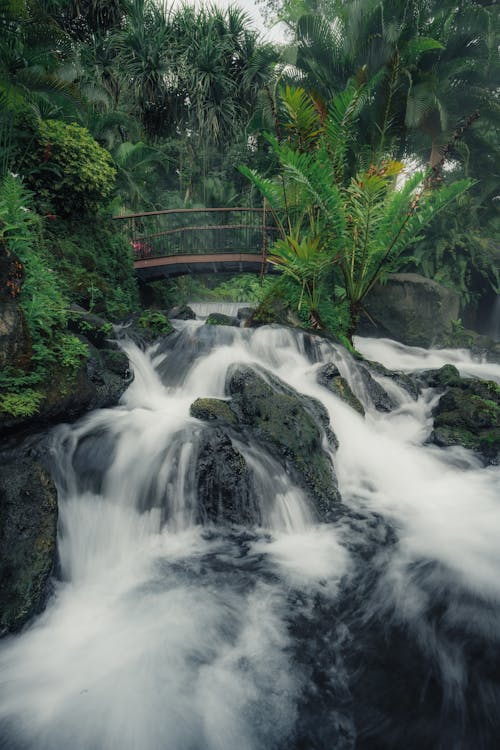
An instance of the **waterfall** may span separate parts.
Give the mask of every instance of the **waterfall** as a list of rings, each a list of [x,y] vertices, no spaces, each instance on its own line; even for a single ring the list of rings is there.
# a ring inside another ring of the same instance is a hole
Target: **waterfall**
[[[189,306],[198,317],[205,318],[212,313],[221,313],[232,317],[236,317],[239,310],[246,307],[253,307],[252,303],[244,302],[194,302],[189,304]]]
[[[52,445],[53,469],[59,492],[59,571],[47,609],[20,634],[6,638],[0,645],[0,749],[9,750],[273,750],[379,748],[493,750],[499,728],[500,684],[497,659],[500,654],[500,466],[483,467],[473,454],[461,448],[440,449],[427,443],[436,393],[426,388],[416,400],[395,383],[379,375],[396,408],[379,413],[360,383],[358,363],[346,351],[316,337],[273,326],[254,330],[200,325],[198,321],[183,321],[165,342],[144,353],[131,343],[124,345],[136,377],[116,408],[96,411],[75,424],[57,427]],[[336,471],[341,498],[334,523],[322,523],[309,492],[296,482],[287,457],[274,456],[241,427],[229,447],[243,457],[252,496],[246,524],[201,522],[197,470],[209,426],[191,415],[190,406],[198,398],[228,399],[227,382],[236,365],[251,368],[301,395],[311,409],[320,404],[339,443],[336,451],[324,423],[320,428],[324,453]],[[358,346],[368,357],[400,370],[424,369],[452,361],[462,372],[500,380],[500,366],[473,361],[466,352],[426,352],[390,342],[359,339]],[[318,369],[328,361],[335,364],[365,407],[364,417],[317,381]]]

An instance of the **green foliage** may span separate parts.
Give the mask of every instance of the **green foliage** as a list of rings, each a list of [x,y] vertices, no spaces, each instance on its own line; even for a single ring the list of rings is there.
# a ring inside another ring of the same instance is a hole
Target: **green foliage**
[[[51,252],[58,269],[65,294],[73,301],[92,311],[114,320],[122,319],[138,307],[138,292],[134,275],[132,251],[128,241],[106,216],[98,216],[93,218],[92,222],[76,220],[59,220],[51,223],[47,232],[47,240],[51,247]]]
[[[0,394],[0,411],[15,417],[30,417],[37,413],[39,406],[43,399],[43,394],[35,390],[25,388],[21,393],[12,392],[4,394]]]
[[[69,124],[54,120],[45,120],[37,123],[34,141],[34,147],[27,159],[30,186],[36,191],[39,200],[44,200],[60,214],[77,214],[96,212],[104,201],[109,198],[113,189],[116,174],[110,154],[97,143],[86,129],[76,124]]]
[[[171,324],[167,317],[163,313],[153,310],[145,310],[140,316],[138,320],[138,325],[143,328],[148,330],[154,333],[166,335],[170,333],[173,329]]]
[[[43,384],[50,376],[51,369],[56,366],[66,368],[71,376],[77,371],[88,354],[88,349],[77,337],[67,334],[68,304],[61,287],[60,279],[52,266],[53,261],[46,249],[42,233],[41,219],[34,213],[32,195],[17,178],[7,174],[0,186],[0,236],[7,253],[18,257],[24,268],[24,280],[18,299],[28,327],[32,344],[32,355],[29,370],[21,371],[8,368],[0,374],[0,385],[3,390],[1,409],[15,416],[28,416],[35,413],[42,399],[39,392],[29,387]]]
[[[471,181],[462,180],[438,189],[430,185],[424,173],[418,172],[407,178],[403,185],[398,185],[397,179],[405,165],[388,157],[373,154],[366,165],[362,150],[354,176],[350,176],[346,166],[347,144],[353,144],[353,132],[362,98],[361,89],[351,85],[334,99],[320,132],[314,135],[317,140],[316,149],[306,153],[302,148],[303,138],[292,144],[272,138],[270,142],[281,166],[281,181],[273,183],[247,168],[241,169],[264,194],[276,216],[280,216],[281,238],[275,241],[269,261],[276,264],[300,286],[299,311],[304,296],[308,299],[313,325],[323,325],[317,309],[323,295],[325,274],[336,264],[340,269],[351,316],[348,337],[352,337],[361,311],[364,298],[378,280],[401,265],[403,251],[418,239],[421,232],[436,214],[468,189]],[[294,121],[310,121],[310,105],[306,97],[295,97],[294,105],[306,108],[306,118],[294,117]]]

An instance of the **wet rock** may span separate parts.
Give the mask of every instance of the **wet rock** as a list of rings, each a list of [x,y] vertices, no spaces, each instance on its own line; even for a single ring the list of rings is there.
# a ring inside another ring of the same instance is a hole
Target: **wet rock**
[[[17,630],[27,621],[30,616],[43,608],[47,597],[48,580],[54,565],[56,550],[57,500],[55,487],[48,473],[39,460],[26,456],[11,458],[1,456],[2,471],[0,477],[0,634]]]
[[[234,424],[237,420],[236,416],[227,402],[219,399],[211,398],[198,398],[190,407],[190,415],[205,421],[211,421],[215,420]]]
[[[428,347],[445,341],[452,331],[452,323],[459,318],[459,297],[457,293],[428,278],[412,273],[390,274],[386,283],[376,285],[366,298],[365,305],[367,312],[376,325],[367,320],[363,322],[359,332],[364,335],[374,335],[387,336],[408,345]]]
[[[237,366],[230,372],[226,386],[232,397],[231,408],[237,414],[240,426],[248,428],[259,444],[264,443],[269,451],[278,459],[292,477],[312,498],[320,518],[324,520],[331,520],[336,517],[340,498],[332,465],[322,446],[322,434],[318,423],[322,425],[331,441],[335,439],[328,426],[328,417],[322,405],[295,392],[268,373],[263,376],[247,366]]]
[[[237,314],[237,318],[240,320],[246,320],[254,313],[255,309],[256,308],[250,307],[243,307],[238,309]]]
[[[238,318],[220,313],[213,312],[208,315],[205,322],[205,325],[230,326],[235,326],[239,327],[240,323]]]
[[[442,389],[451,386],[459,386],[462,380],[459,372],[457,368],[451,364],[447,364],[438,369],[427,370],[416,374],[415,376],[418,381],[427,387],[440,388]]]
[[[261,521],[260,512],[254,495],[251,491],[250,474],[244,458],[233,445],[229,436],[218,427],[204,434],[199,450],[197,462],[197,494],[198,498],[197,523],[204,524],[209,522],[218,524],[260,525]]]
[[[397,405],[391,397],[379,383],[372,376],[367,366],[359,364],[358,369],[367,393],[377,411],[386,412],[392,411]]]
[[[22,368],[29,364],[32,354],[31,339],[24,315],[22,311],[15,300],[10,300],[4,301],[0,300],[0,369],[7,367]]]
[[[333,363],[329,363],[320,368],[317,377],[317,382],[332,392],[364,417],[365,411],[361,403],[354,394],[350,388],[347,382],[341,375],[337,367]]]
[[[196,319],[196,315],[192,309],[187,305],[177,305],[172,308],[168,313],[168,319],[191,320]]]
[[[430,440],[440,446],[460,445],[478,452],[487,463],[496,464],[500,463],[500,386],[493,382],[462,378],[447,389],[433,411],[434,427]]]
[[[257,327],[275,324],[302,328],[302,323],[290,308],[289,303],[280,297],[276,296],[267,298],[256,308],[245,322],[245,327]]]
[[[14,417],[4,412],[0,413],[0,428],[8,432],[23,432],[38,426],[76,419],[87,411],[115,406],[133,378],[126,355],[118,350],[98,349],[88,342],[89,356],[76,373],[63,367],[54,368],[46,382],[37,388],[42,396],[38,411],[30,417]]]
[[[410,396],[413,400],[417,400],[420,393],[420,389],[418,381],[412,376],[400,371],[393,371],[386,368],[385,366],[378,362],[365,360],[365,363],[371,371],[378,375],[391,379]]]

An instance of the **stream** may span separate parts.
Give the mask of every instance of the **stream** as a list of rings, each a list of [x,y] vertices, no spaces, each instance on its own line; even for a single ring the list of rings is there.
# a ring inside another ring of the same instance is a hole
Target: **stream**
[[[357,362],[345,350],[319,338],[284,328],[243,329],[205,325],[198,321],[174,321],[177,332],[146,352],[129,342],[123,344],[136,376],[117,407],[93,412],[75,424],[58,426],[53,434],[51,461],[59,495],[58,571],[47,608],[18,635],[6,637],[0,645],[0,749],[5,750],[316,750],[495,750],[500,731],[500,466],[484,467],[478,457],[462,448],[442,448],[426,443],[432,427],[431,410],[439,395],[426,388],[416,400],[391,378],[375,376],[397,406],[391,412],[377,412],[359,374]],[[190,415],[190,405],[199,397],[227,399],[226,378],[236,363],[270,373],[296,392],[322,403],[339,444],[336,450],[324,431],[324,449],[334,471],[342,500],[332,523],[321,522],[312,498],[258,442],[243,434],[233,442],[245,459],[253,489],[250,520],[240,525],[200,523],[195,468],[206,424]],[[382,340],[358,339],[359,351],[393,370],[416,371],[452,362],[464,374],[500,381],[500,365],[476,362],[464,351],[425,351]],[[320,366],[332,361],[366,409],[364,417],[316,381]]]

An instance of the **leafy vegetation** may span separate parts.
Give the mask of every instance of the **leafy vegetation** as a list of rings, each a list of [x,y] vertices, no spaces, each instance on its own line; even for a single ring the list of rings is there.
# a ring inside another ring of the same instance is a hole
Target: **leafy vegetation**
[[[245,167],[241,169],[262,192],[279,224],[281,236],[273,246],[270,262],[279,266],[301,286],[300,309],[303,296],[307,299],[312,327],[323,326],[319,313],[319,303],[325,292],[325,275],[335,265],[340,269],[343,283],[341,294],[349,303],[350,319],[346,334],[351,341],[361,312],[364,298],[380,278],[400,265],[403,251],[414,242],[435,214],[467,190],[471,183],[467,180],[457,181],[448,186],[438,186],[423,172],[416,172],[397,185],[405,166],[385,153],[372,153],[355,160],[353,173],[348,169],[349,155],[358,114],[363,98],[363,87],[350,84],[346,90],[334,98],[324,119],[314,109],[314,100],[303,90],[286,89],[283,100],[288,120],[285,124],[290,134],[286,141],[268,138],[282,168],[279,178],[270,180]]]
[[[395,268],[418,271],[458,290],[466,303],[500,290],[498,270],[498,185],[499,173],[498,32],[494,3],[423,0],[263,0],[270,11],[288,24],[288,39],[278,46],[264,42],[238,8],[164,6],[151,0],[99,2],[0,0],[0,253],[16,261],[2,287],[23,309],[32,342],[31,362],[22,369],[2,373],[2,386],[18,396],[26,388],[25,411],[36,408],[36,389],[56,362],[72,372],[84,355],[80,341],[67,331],[69,304],[74,303],[114,321],[139,308],[130,242],[111,221],[113,214],[169,208],[270,205],[281,234],[270,259],[283,273],[278,279],[238,276],[231,280],[182,278],[150,284],[142,296],[162,308],[199,298],[257,302],[278,297],[295,308],[302,323],[351,335],[366,295],[376,281]],[[24,407],[2,397],[12,411]]]
[[[114,184],[116,172],[112,164],[111,155],[97,143],[86,129],[74,123],[70,124],[53,120],[45,120],[36,122],[36,130],[27,166],[29,170],[28,179],[29,185],[36,193],[38,199],[44,202],[57,213],[76,216],[96,213],[99,206],[110,197]]]

